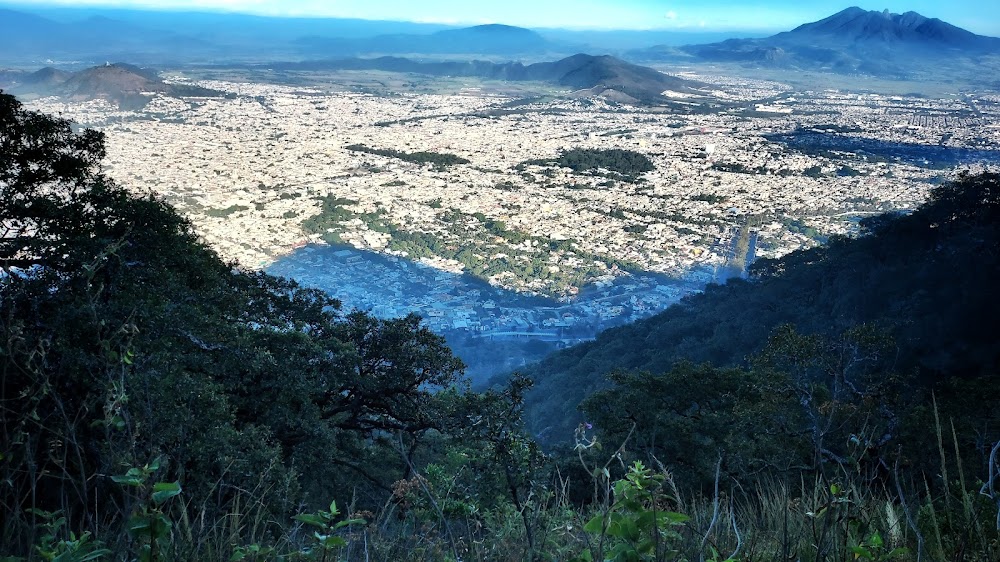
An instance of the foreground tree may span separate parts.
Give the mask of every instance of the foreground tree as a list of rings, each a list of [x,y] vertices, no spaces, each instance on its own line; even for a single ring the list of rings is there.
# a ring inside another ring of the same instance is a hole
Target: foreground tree
[[[133,469],[147,478],[179,483],[187,502],[164,504],[179,517],[213,519],[236,505],[256,505],[260,516],[289,514],[301,501],[328,504],[332,496],[352,494],[359,503],[383,502],[392,482],[405,476],[424,435],[448,426],[447,416],[464,415],[444,402],[455,395],[440,390],[464,385],[461,362],[416,318],[382,321],[361,313],[341,314],[339,303],[324,293],[260,273],[245,272],[225,262],[199,241],[189,222],[161,199],[132,194],[102,174],[103,136],[93,131],[74,132],[69,122],[24,109],[12,96],[0,94],[0,307],[0,482],[0,516],[5,522],[0,542],[27,553],[43,512],[61,512],[76,530],[121,529],[143,497],[123,489],[122,482],[145,486],[134,477],[112,479]]]

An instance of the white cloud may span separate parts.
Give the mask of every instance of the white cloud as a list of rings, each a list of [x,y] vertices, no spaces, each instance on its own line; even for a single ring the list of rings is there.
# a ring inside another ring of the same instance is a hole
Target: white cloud
[[[678,18],[676,11],[671,10],[667,12],[665,16],[667,20],[674,21]]]

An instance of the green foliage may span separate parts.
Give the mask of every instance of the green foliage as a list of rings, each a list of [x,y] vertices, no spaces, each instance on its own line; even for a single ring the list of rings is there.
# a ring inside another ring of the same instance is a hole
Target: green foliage
[[[653,163],[645,154],[629,150],[619,149],[588,149],[576,148],[561,152],[559,156],[550,160],[529,160],[519,165],[518,169],[523,170],[525,166],[532,165],[544,166],[551,165],[569,168],[578,173],[586,173],[599,174],[603,171],[611,172],[611,178],[632,183],[639,181],[639,175],[656,169]]]
[[[157,482],[149,484],[150,478],[160,470],[160,460],[156,459],[140,468],[130,468],[124,475],[112,476],[114,482],[133,489],[135,506],[126,524],[127,533],[139,546],[139,562],[154,562],[168,558],[164,552],[169,550],[172,538],[173,522],[168,515],[165,504],[181,494],[181,485],[177,482]]]
[[[773,467],[799,467],[827,474],[845,469],[874,480],[892,460],[888,456],[895,451],[894,433],[903,414],[913,408],[912,396],[905,390],[913,381],[892,371],[895,347],[884,331],[872,326],[858,326],[833,339],[801,334],[786,324],[775,331],[764,350],[751,360],[751,369],[724,369],[681,362],[665,373],[615,372],[608,377],[614,386],[591,394],[581,406],[589,420],[599,428],[604,441],[618,442],[629,439],[640,458],[669,463],[678,482],[685,487],[709,491],[716,458],[698,451],[725,451],[724,466],[726,472],[746,485]]]
[[[438,168],[442,168],[453,165],[471,163],[468,159],[463,158],[453,154],[432,152],[424,151],[409,153],[392,149],[381,149],[369,147],[363,144],[353,144],[345,148],[350,151],[359,152],[387,157],[396,158],[407,162],[419,164],[431,164]]]
[[[634,151],[619,149],[572,149],[562,153],[556,161],[560,166],[568,167],[576,171],[591,171],[599,169],[605,169],[628,176],[634,176],[656,169],[649,158],[642,154]]]
[[[246,561],[255,562],[258,560],[267,560],[280,559],[276,554],[276,548],[265,546],[255,543],[244,546],[238,546],[234,548],[233,553],[228,560],[231,562],[239,562]]]
[[[42,510],[30,510],[31,514],[41,520],[40,524],[42,531],[38,538],[38,544],[34,547],[41,560],[48,562],[88,562],[101,559],[112,554],[111,550],[104,548],[102,541],[93,539],[90,532],[85,532],[80,535],[66,529],[66,520],[60,512],[49,512]],[[0,557],[5,562],[21,561],[25,559],[15,557]]]
[[[729,197],[710,193],[701,193],[693,196],[692,200],[696,201],[700,201],[707,202],[713,204],[723,203],[727,201]]]
[[[537,291],[554,296],[561,296],[571,287],[580,287],[595,277],[607,273],[608,268],[618,267],[623,270],[634,270],[635,264],[613,256],[599,256],[583,250],[571,240],[559,241],[537,236],[533,237],[509,228],[503,221],[490,218],[478,212],[467,215],[453,209],[442,214],[441,219],[446,226],[444,231],[431,232],[405,229],[387,220],[381,212],[358,214],[344,208],[353,201],[328,196],[323,199],[323,208],[319,214],[305,221],[302,225],[307,232],[321,234],[327,242],[338,243],[344,228],[342,222],[355,218],[362,220],[370,230],[390,235],[388,248],[414,259],[434,256],[459,261],[470,274],[484,279],[506,281],[509,276],[520,286],[532,286],[542,279],[547,285]],[[549,257],[553,253],[580,260],[581,266],[550,271]],[[519,247],[529,241],[532,249]]]
[[[741,476],[752,474],[768,463],[785,464],[801,457],[803,444],[786,440],[776,444],[768,435],[772,424],[789,423],[797,419],[795,408],[783,386],[785,378],[777,373],[765,375],[736,369],[725,369],[681,363],[663,374],[614,372],[608,378],[615,384],[612,388],[595,392],[581,406],[587,417],[600,431],[603,441],[617,443],[630,439],[634,451],[650,463],[660,458],[673,467],[675,478],[685,487],[708,490],[711,485],[716,459],[708,452],[726,450],[726,469]]]
[[[800,234],[814,240],[825,241],[825,238],[813,227],[808,226],[807,224],[800,219],[787,218],[782,221],[786,229],[787,229],[791,232]]]
[[[822,170],[821,166],[811,166],[803,170],[803,175],[807,177],[819,179],[825,177],[825,175]]]
[[[929,385],[944,385],[949,378],[995,377],[1000,359],[992,334],[992,320],[1000,314],[1000,301],[992,297],[995,281],[1000,275],[1000,254],[993,250],[1000,245],[1000,204],[996,173],[964,178],[935,189],[929,201],[911,214],[867,221],[871,234],[852,239],[835,238],[820,247],[794,252],[779,259],[758,259],[750,269],[751,280],[731,280],[725,285],[708,285],[703,293],[691,296],[656,316],[600,333],[595,341],[559,352],[524,371],[536,381],[535,390],[526,397],[526,417],[530,431],[566,443],[582,418],[576,407],[591,393],[608,385],[606,374],[616,370],[666,373],[680,360],[724,366],[746,366],[746,359],[766,347],[769,335],[781,324],[793,325],[799,333],[820,335],[833,341],[851,327],[862,324],[877,325],[893,337],[896,373],[915,373],[919,384],[909,389],[926,397]],[[958,392],[947,391],[966,405],[966,413],[956,418],[995,419],[979,401],[960,400]],[[912,438],[927,440],[915,429]]]
[[[325,562],[330,555],[346,545],[347,541],[337,533],[353,525],[363,525],[367,523],[362,519],[354,518],[337,521],[340,514],[335,501],[330,504],[328,511],[320,510],[310,513],[302,513],[295,516],[295,520],[311,527],[315,528],[311,536],[313,547],[303,552],[307,559]]]
[[[204,214],[211,217],[220,218],[226,218],[234,214],[248,210],[249,207],[238,205],[233,205],[220,209],[212,208],[204,210]]]
[[[894,560],[906,556],[910,552],[905,548],[901,547],[891,548],[887,547],[881,535],[878,531],[874,531],[870,535],[858,542],[858,544],[851,547],[856,559],[863,560],[868,560],[879,562]]]
[[[303,221],[302,227],[305,232],[311,234],[320,234],[330,243],[340,243],[339,234],[343,229],[342,222],[354,218],[355,213],[344,207],[355,204],[354,200],[328,195],[320,198],[321,204],[321,209],[319,213]]]
[[[27,225],[23,231],[0,242],[0,328],[3,395],[0,411],[0,469],[3,543],[15,554],[29,552],[34,523],[27,509],[62,510],[71,529],[144,541],[149,557],[158,557],[164,533],[184,531],[193,560],[203,555],[231,511],[251,501],[255,532],[274,535],[295,507],[348,489],[373,506],[406,469],[407,458],[422,452],[426,435],[451,425],[448,388],[464,386],[461,362],[415,317],[382,321],[360,313],[341,315],[337,300],[286,280],[235,269],[202,245],[189,224],[161,200],[135,197],[100,174],[96,167],[104,153],[100,134],[73,133],[68,123],[21,109],[13,98],[0,95],[3,141],[11,145],[2,153],[0,220],[6,225]],[[150,480],[154,467],[142,465],[149,458],[164,458],[156,483]],[[385,434],[398,435],[407,446],[401,453]],[[169,501],[184,485],[184,506]],[[36,152],[17,152],[30,144]],[[119,486],[106,474],[118,474]]]
[[[607,509],[591,518],[582,528],[593,537],[589,542],[591,546],[578,556],[576,560],[603,560],[617,562],[659,561],[676,552],[676,546],[682,536],[673,529],[689,520],[687,515],[663,509],[664,504],[670,499],[665,490],[666,476],[652,471],[637,460],[630,467],[625,477],[615,482],[613,486],[614,501]]]

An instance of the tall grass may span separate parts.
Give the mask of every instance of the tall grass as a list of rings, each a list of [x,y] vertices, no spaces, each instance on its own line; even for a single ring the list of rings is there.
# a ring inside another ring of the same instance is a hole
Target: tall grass
[[[665,483],[659,509],[679,511],[691,517],[670,536],[671,546],[644,560],[697,562],[731,559],[749,562],[853,562],[857,560],[896,560],[904,562],[998,562],[1000,554],[999,442],[982,471],[968,472],[969,465],[962,457],[955,429],[939,420],[934,428],[941,471],[931,474],[895,470],[886,481],[873,480],[848,466],[821,472],[766,475],[747,487],[720,476],[708,495],[676,489],[668,469],[658,467]],[[594,482],[571,482],[558,476],[532,490],[519,510],[509,502],[482,511],[468,509],[458,515],[441,509],[414,509],[403,495],[394,495],[376,512],[357,512],[349,508],[343,518],[363,517],[365,525],[349,525],[337,533],[346,542],[326,560],[423,562],[449,560],[492,562],[575,560],[596,538],[582,528],[588,520],[609,507],[601,498],[614,501],[613,483],[597,470]],[[222,509],[189,498],[169,510],[173,525],[163,560],[231,561],[322,560],[313,531],[292,519],[275,514],[262,498],[274,495],[261,478],[259,485],[230,494]],[[105,514],[93,534],[110,552],[100,560],[137,560],[137,545],[121,531],[125,513]],[[17,534],[33,528],[31,539],[37,543],[43,533],[35,515],[22,513],[6,519],[0,532],[0,554],[16,543]],[[568,492],[573,486],[599,487],[598,501],[574,506]],[[39,548],[20,558],[4,558],[0,560],[44,560]],[[446,489],[435,499],[443,504],[455,490]],[[429,489],[411,485],[412,494],[433,494]],[[62,530],[62,539],[70,540],[69,529]]]

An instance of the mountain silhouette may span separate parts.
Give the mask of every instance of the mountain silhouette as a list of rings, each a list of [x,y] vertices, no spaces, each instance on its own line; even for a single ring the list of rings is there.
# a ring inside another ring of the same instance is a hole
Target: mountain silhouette
[[[488,24],[464,28],[440,30],[429,34],[400,34],[380,35],[368,38],[322,37],[304,37],[297,42],[301,49],[312,54],[324,54],[328,56],[354,56],[378,54],[385,55],[438,54],[496,56],[535,55],[561,49],[534,31],[524,28],[498,24]]]
[[[759,39],[731,39],[716,43],[678,47],[658,46],[628,53],[631,59],[639,61],[662,60],[666,61],[731,62],[752,66],[825,71],[850,74],[862,74],[901,79],[913,79],[923,75],[935,75],[941,72],[960,71],[970,76],[982,73],[981,60],[984,55],[1000,54],[1000,39],[978,35],[935,18],[928,18],[912,11],[900,14],[851,7],[821,20],[799,26],[790,31]],[[939,63],[949,61],[945,70]]]
[[[545,82],[571,88],[586,94],[605,95],[638,102],[653,102],[663,100],[662,93],[666,90],[694,93],[701,84],[665,74],[654,69],[633,64],[608,55],[599,56],[577,54],[554,62],[544,62],[527,65],[518,62],[496,63],[485,61],[445,62],[422,62],[400,57],[358,58],[281,64],[268,67],[292,70],[375,70],[412,73],[436,76],[465,77],[512,81],[532,81]],[[613,94],[624,94],[624,98]]]
[[[212,97],[223,96],[222,92],[185,84],[174,84],[163,82],[154,70],[123,63],[114,63],[89,68],[76,72],[66,72],[50,66],[29,74],[12,75],[6,79],[10,82],[3,84],[10,93],[19,95],[58,96],[71,99],[107,99],[124,108],[135,109],[143,107],[154,93],[177,97],[186,96]]]
[[[985,50],[1000,47],[1000,39],[981,36],[934,18],[928,18],[912,11],[900,15],[887,12],[867,11],[856,7],[852,7],[819,21],[802,25],[789,32],[779,34],[771,38],[804,41],[826,40],[848,44],[862,42],[889,43],[917,47],[944,47],[971,50]]]

